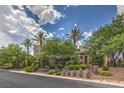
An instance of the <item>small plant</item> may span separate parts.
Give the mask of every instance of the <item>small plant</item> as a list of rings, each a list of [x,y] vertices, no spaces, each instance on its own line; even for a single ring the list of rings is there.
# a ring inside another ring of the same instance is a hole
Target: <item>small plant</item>
[[[51,69],[63,69],[63,65],[61,64],[55,64],[51,66]]]
[[[62,74],[61,72],[57,72],[56,75],[58,76]]]
[[[109,71],[104,71],[100,73],[102,76],[113,76],[113,74]]]
[[[75,69],[78,70],[79,70],[79,65],[75,65]]]
[[[33,66],[33,71],[37,71],[38,68],[39,70],[39,65],[37,64]]]
[[[32,72],[33,71],[33,67],[29,66],[24,69],[26,72]]]
[[[74,65],[70,64],[72,65],[68,65],[68,69],[70,70],[74,70],[75,66],[74,68]]]
[[[104,71],[108,71],[109,69],[109,67],[105,65],[102,67],[103,72]]]
[[[81,64],[80,67],[80,69],[85,70],[86,70],[86,65],[85,64]]]
[[[123,68],[124,68],[124,62],[122,62],[118,65]]]
[[[53,72],[55,71],[51,70],[47,73],[51,75],[55,73]]]

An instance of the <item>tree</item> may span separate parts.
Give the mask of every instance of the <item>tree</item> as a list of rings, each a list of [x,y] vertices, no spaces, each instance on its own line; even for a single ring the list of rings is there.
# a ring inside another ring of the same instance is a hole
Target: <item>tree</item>
[[[40,31],[41,32],[36,33],[38,34],[34,36],[33,40],[37,41],[38,43],[39,41],[40,47],[40,54],[42,51],[43,44],[46,38],[46,37],[45,33]]]
[[[29,39],[27,37],[23,42],[22,44],[26,47],[27,52],[27,56],[26,61],[28,66],[29,58],[29,50],[32,45],[33,42]]]
[[[21,50],[23,49],[18,46],[20,45],[14,44],[10,44],[6,47],[2,47],[0,50],[0,62],[3,64],[11,64],[13,68],[19,68],[22,61],[23,61],[27,58],[24,57],[27,55],[25,51]]]
[[[116,61],[118,58],[121,52],[123,55],[123,48],[121,47],[124,47],[123,42],[122,44],[123,40],[123,36],[124,32],[123,30],[124,28],[123,15],[120,16],[117,16],[117,18],[113,19],[111,23],[99,28],[96,32],[93,33],[93,35],[87,43],[87,47],[88,47],[90,51],[90,55],[92,59],[93,63],[96,60],[100,59],[101,60],[104,58],[102,57],[107,57],[110,61],[113,66],[116,67]],[[102,63],[101,61],[98,62]]]
[[[67,34],[73,43],[74,46],[76,46],[76,42],[79,41],[82,37],[83,33],[79,31],[81,30],[76,26],[74,26],[71,31],[70,34]]]
[[[74,51],[75,48],[72,42],[71,42],[67,40],[62,40],[58,38],[53,38],[49,40],[48,39],[45,45],[43,47],[43,51],[45,55],[49,56],[49,58],[54,58],[54,59],[58,58],[61,59],[62,63],[66,64],[64,62],[65,57],[66,58],[68,58],[75,54],[75,49]]]

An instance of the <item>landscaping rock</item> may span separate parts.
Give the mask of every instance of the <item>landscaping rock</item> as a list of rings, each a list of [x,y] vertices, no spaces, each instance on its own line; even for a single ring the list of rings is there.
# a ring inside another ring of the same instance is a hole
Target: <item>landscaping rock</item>
[[[83,70],[80,70],[79,75],[81,77],[83,77]]]
[[[89,78],[91,78],[92,74],[91,70],[87,69],[86,73],[86,77]]]

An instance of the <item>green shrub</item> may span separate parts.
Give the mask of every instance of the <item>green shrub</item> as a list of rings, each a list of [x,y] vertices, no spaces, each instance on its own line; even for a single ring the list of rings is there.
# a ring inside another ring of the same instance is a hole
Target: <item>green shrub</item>
[[[112,76],[114,75],[110,72],[108,71],[104,71],[100,73],[102,76]]]
[[[72,65],[68,65],[68,69],[70,70],[74,70],[75,66],[71,64]]]
[[[124,68],[124,62],[122,62],[118,65],[123,68]]]
[[[38,68],[39,70],[39,65],[37,64],[33,66],[31,67],[33,67],[33,71],[37,71]]]
[[[1,66],[0,68],[6,70],[13,68],[10,66]]]
[[[24,69],[26,72],[32,72],[33,71],[33,67],[31,66],[29,66]]]
[[[86,65],[85,64],[81,64],[80,67],[80,69],[85,70],[86,70]]]
[[[55,64],[51,66],[51,69],[63,69],[63,65],[61,64]]]
[[[79,65],[75,65],[75,69],[78,70],[79,70]]]
[[[103,66],[102,69],[104,71],[108,71],[109,69],[109,67],[107,66]]]
[[[51,75],[55,73],[53,72],[55,71],[51,70],[47,73]]]

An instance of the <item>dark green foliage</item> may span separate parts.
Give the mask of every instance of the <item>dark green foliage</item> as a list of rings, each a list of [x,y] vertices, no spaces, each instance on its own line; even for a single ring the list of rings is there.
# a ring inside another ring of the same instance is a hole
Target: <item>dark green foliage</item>
[[[75,70],[79,70],[79,65],[75,65]]]
[[[61,64],[53,64],[51,67],[51,69],[63,69],[63,65]]]

